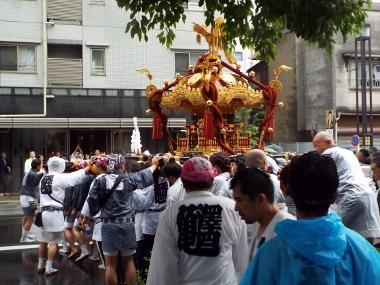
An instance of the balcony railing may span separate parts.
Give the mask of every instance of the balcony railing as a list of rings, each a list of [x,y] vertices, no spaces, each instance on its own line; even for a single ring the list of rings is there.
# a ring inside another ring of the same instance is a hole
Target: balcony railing
[[[83,84],[83,68],[82,59],[57,58],[48,58],[48,86],[76,86],[81,87]]]

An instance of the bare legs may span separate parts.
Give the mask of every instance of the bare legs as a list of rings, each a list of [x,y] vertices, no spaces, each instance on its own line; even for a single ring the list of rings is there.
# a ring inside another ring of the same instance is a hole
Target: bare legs
[[[55,244],[50,244],[48,249],[47,260],[49,261],[53,261],[57,252],[57,247],[58,249],[57,243],[53,243]]]
[[[49,261],[53,261],[55,257],[57,250],[57,243],[50,244],[48,249],[47,245],[49,244],[42,242],[40,242],[39,251],[39,258],[44,259],[48,258],[46,259]]]
[[[39,252],[39,258],[44,259],[48,258],[47,257],[47,243],[41,242],[40,241]]]
[[[22,228],[23,230],[28,231],[30,230],[34,220],[34,216],[32,215],[26,215],[23,217],[22,224]]]
[[[116,272],[117,260],[117,256],[107,256],[106,254],[105,258],[106,262],[106,284],[109,285],[117,285],[117,276]]]
[[[133,255],[129,255],[131,256],[127,256],[123,257],[124,271],[124,276],[126,282],[127,280],[127,284],[135,284],[136,280],[136,270],[135,268]]]
[[[117,279],[117,275],[116,271],[117,265],[117,260],[118,260],[117,256],[105,256],[106,264],[106,284],[109,285],[117,285],[118,280]],[[124,278],[128,285],[131,284],[135,284],[136,280],[136,272],[134,264],[133,255],[129,255],[131,256],[126,256],[122,258],[124,266]]]
[[[74,245],[75,239],[74,235],[73,230],[72,228],[65,228],[64,231],[65,243],[66,241],[69,245],[69,251],[72,250],[74,250]]]

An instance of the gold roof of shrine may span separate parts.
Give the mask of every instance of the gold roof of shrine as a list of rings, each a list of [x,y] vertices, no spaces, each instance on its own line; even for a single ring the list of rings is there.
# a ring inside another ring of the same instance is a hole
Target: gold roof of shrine
[[[262,108],[264,103],[263,91],[253,89],[247,82],[247,81],[239,76],[222,70],[222,71],[217,74],[217,78],[215,81],[215,85],[218,91],[218,104],[223,115],[232,114],[243,107],[250,108]],[[203,73],[199,72],[182,78],[176,86],[162,97],[161,105],[171,110],[182,109],[193,114],[202,115],[206,106],[206,102],[202,96],[200,88],[204,85]]]

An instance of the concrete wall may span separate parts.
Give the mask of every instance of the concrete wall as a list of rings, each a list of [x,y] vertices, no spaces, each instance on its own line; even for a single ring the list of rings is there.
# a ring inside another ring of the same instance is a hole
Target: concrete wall
[[[320,130],[325,128],[325,111],[333,108],[333,85],[332,62],[327,56],[325,52],[319,49],[308,46],[302,39],[296,39],[296,75],[297,97],[297,126],[299,131],[308,132],[312,133],[316,130]],[[306,137],[305,139],[311,139]]]
[[[275,142],[292,142],[297,140],[297,107],[296,84],[296,60],[294,50],[295,50],[296,38],[294,34],[288,33],[283,41],[278,44],[278,52],[275,59],[268,65],[269,73],[269,80],[274,79],[273,69],[283,64],[293,67],[291,71],[282,73],[279,78],[283,85],[283,89],[278,97],[278,101],[284,103],[284,108],[279,108],[275,114]]]
[[[269,78],[273,79],[273,68],[282,64],[287,64],[294,69],[290,72],[282,73],[280,79],[283,84],[284,88],[278,100],[284,102],[284,108],[278,110],[275,116],[276,120],[276,133],[275,142],[282,142],[310,141],[314,132],[325,128],[325,111],[333,108],[335,98],[334,89],[334,76],[332,67],[334,61],[327,56],[325,52],[315,47],[311,47],[304,41],[298,38],[293,34],[288,33],[283,41],[278,44],[277,54],[275,60],[269,64]]]
[[[277,100],[284,102],[284,107],[276,112],[275,119],[276,123],[275,130],[275,142],[283,142],[310,141],[312,136],[316,130],[320,130],[325,128],[325,111],[333,108],[335,95],[334,93],[333,60],[329,59],[325,52],[317,48],[308,46],[303,40],[298,38],[293,34],[287,33],[285,39],[278,44],[276,57],[269,65],[269,80],[273,79],[272,69],[282,64],[290,65],[294,69],[289,72],[285,72],[281,74],[280,79],[283,85],[283,90]]]

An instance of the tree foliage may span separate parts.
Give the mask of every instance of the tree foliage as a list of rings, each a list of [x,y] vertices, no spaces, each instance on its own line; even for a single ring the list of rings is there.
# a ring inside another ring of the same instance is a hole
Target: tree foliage
[[[292,32],[312,44],[316,44],[330,55],[332,54],[335,34],[340,32],[345,40],[349,35],[359,33],[365,22],[366,12],[362,9],[363,4],[370,6],[372,0],[258,0],[199,0],[198,5],[203,7],[207,25],[211,25],[217,15],[222,15],[225,20],[224,29],[226,33],[224,40],[225,46],[229,48],[235,46],[237,38],[243,47],[254,48],[259,54],[260,58],[267,61],[275,56],[276,42],[284,37],[284,30]],[[174,29],[179,21],[186,21],[185,8],[188,1],[182,0],[132,0],[116,0],[119,6],[130,12],[130,20],[127,24],[126,32],[141,39],[148,40],[147,31],[154,29],[159,29],[158,40],[163,44],[170,47],[175,37]]]
[[[257,145],[259,130],[260,125],[263,120],[265,115],[265,111],[254,111],[251,109],[243,108],[241,109],[235,113],[235,123],[240,123],[242,126],[240,130],[240,135],[250,136],[251,140],[251,145],[254,149]]]

